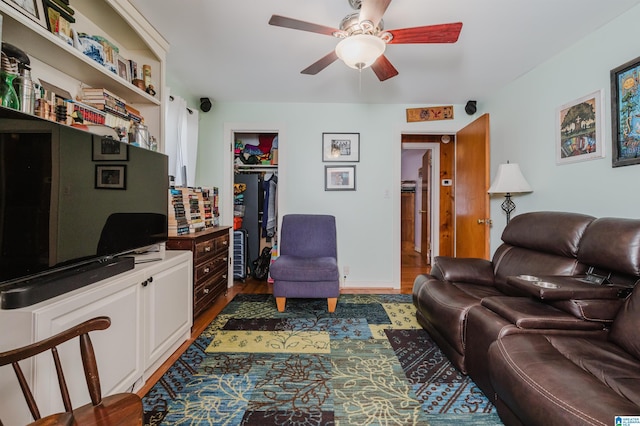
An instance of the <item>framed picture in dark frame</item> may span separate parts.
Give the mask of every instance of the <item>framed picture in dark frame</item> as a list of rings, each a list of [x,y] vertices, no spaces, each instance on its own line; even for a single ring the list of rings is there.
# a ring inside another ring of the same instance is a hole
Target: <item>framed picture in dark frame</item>
[[[640,56],[610,71],[611,84],[612,122],[612,167],[640,164],[640,97],[638,80],[640,76]]]
[[[356,187],[355,176],[355,165],[349,165],[347,166],[325,166],[325,191],[355,191]]]
[[[323,162],[359,162],[359,155],[360,133],[323,133]]]
[[[111,189],[126,190],[126,165],[95,165],[95,189]]]
[[[92,151],[92,161],[128,161],[128,148],[130,146],[119,141],[110,137],[103,137],[96,135],[93,136]]]

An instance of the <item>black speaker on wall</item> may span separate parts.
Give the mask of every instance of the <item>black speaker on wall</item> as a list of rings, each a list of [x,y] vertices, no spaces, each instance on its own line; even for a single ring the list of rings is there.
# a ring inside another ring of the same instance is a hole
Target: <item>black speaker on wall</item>
[[[200,99],[200,109],[204,112],[208,112],[210,111],[212,107],[212,103],[210,99],[211,98],[205,97],[201,98]]]
[[[472,115],[475,114],[477,110],[476,101],[472,100],[471,100],[467,102],[465,107],[465,111],[468,115]]]

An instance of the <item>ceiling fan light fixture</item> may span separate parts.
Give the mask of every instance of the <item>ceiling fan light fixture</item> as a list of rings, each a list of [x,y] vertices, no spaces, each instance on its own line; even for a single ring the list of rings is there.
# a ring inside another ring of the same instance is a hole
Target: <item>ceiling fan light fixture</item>
[[[340,41],[336,47],[335,52],[340,59],[348,66],[352,68],[361,70],[370,66],[384,53],[386,47],[386,43],[378,37],[370,34],[358,34],[346,38]]]

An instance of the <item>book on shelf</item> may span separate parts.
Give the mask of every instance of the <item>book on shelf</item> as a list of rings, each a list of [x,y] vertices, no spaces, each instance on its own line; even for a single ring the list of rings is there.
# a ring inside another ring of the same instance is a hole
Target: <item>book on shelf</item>
[[[113,99],[125,104],[128,102],[112,92],[104,88],[97,88],[83,87],[82,89],[83,97],[88,97],[96,99],[105,98]]]
[[[65,124],[71,125],[74,121],[74,116],[77,116],[85,122],[102,125],[105,125],[106,114],[90,105],[71,100],[64,100],[64,106],[66,111]]]

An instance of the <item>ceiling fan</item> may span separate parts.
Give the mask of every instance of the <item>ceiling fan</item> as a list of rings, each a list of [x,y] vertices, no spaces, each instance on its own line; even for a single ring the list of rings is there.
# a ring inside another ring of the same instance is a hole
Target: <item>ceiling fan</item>
[[[334,50],[308,67],[301,71],[302,74],[315,75],[338,59],[342,59],[350,67],[361,70],[370,66],[381,82],[398,75],[398,71],[383,54],[387,44],[449,43],[455,43],[458,39],[462,26],[462,22],[389,30],[384,30],[382,17],[392,0],[348,0],[352,8],[360,11],[349,14],[341,21],[339,29],[273,14],[268,24],[276,26],[328,35],[342,39]]]

